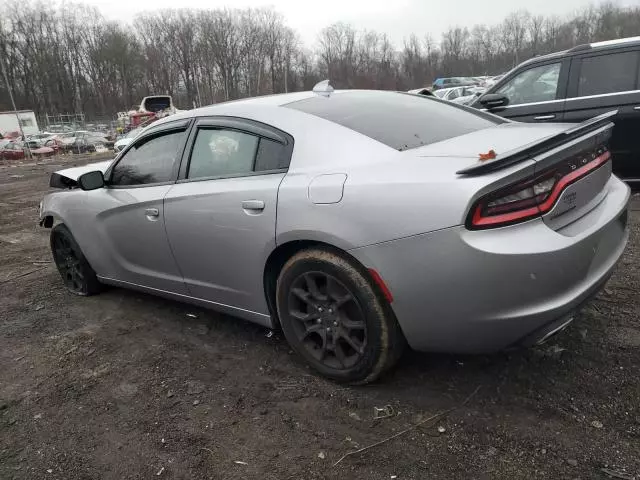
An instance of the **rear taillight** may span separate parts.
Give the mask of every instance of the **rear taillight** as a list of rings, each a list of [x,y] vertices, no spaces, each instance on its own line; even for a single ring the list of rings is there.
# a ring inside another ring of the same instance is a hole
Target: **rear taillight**
[[[466,225],[470,229],[482,229],[499,227],[521,222],[544,214],[550,211],[561,194],[568,186],[606,163],[612,157],[606,147],[602,146],[593,152],[574,157],[532,178],[502,188],[483,197],[475,203],[470,212]]]

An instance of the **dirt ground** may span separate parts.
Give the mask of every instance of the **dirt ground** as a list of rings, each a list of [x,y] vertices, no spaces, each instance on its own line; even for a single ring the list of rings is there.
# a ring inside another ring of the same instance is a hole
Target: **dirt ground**
[[[603,478],[640,479],[640,267],[640,199],[633,199],[631,218],[632,238],[620,266],[604,291],[581,314],[571,327],[547,344],[534,349],[487,356],[469,357],[408,353],[395,371],[376,384],[357,388],[341,386],[314,376],[292,353],[280,334],[230,317],[143,294],[114,289],[88,299],[67,294],[49,255],[48,231],[36,225],[38,202],[48,187],[49,173],[79,159],[49,159],[45,164],[0,163],[0,479],[311,479],[334,478],[359,479],[575,479]],[[335,463],[345,454],[395,435],[419,422],[425,423],[391,440]],[[373,420],[374,408],[391,405],[391,417]],[[440,411],[460,407],[432,421],[423,421]],[[479,387],[477,393],[461,405]]]

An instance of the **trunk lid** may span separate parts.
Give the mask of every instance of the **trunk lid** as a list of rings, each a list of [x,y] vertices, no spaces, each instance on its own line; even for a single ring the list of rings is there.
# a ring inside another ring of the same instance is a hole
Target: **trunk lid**
[[[470,159],[463,164],[468,167],[473,161],[478,159],[480,153],[486,153],[493,149],[498,154],[512,151],[526,145],[531,145],[562,132],[572,126],[568,124],[529,124],[513,122],[498,125],[494,127],[475,131],[467,134],[413,149],[414,154],[421,157],[454,157]]]

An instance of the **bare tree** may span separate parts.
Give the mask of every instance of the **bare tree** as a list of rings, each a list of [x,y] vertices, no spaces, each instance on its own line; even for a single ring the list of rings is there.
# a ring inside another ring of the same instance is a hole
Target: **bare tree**
[[[612,3],[586,8],[567,18],[534,16],[523,10],[512,13],[494,26],[450,27],[437,43],[430,35],[420,38],[411,33],[398,52],[386,34],[374,31],[359,31],[344,23],[336,23],[323,29],[313,50],[303,48],[298,35],[278,12],[268,9],[183,9],[163,10],[137,15],[130,26],[105,20],[95,8],[65,2],[59,5],[41,3],[37,0],[8,0],[0,20],[0,52],[7,66],[7,76],[19,108],[31,108],[41,113],[83,112],[89,115],[109,115],[137,104],[142,96],[153,94],[171,94],[178,106],[185,107],[255,95],[309,89],[321,79],[329,78],[337,88],[357,88],[408,89],[426,85],[439,76],[497,74],[532,56],[568,48],[580,43],[637,35],[640,30],[640,6],[622,7]],[[10,109],[6,87],[0,84],[0,108]]]

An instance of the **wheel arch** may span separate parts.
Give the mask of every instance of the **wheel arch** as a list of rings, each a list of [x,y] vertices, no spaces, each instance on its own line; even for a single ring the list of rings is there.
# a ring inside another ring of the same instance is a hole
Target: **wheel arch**
[[[377,273],[372,273],[370,269],[363,265],[360,260],[355,257],[346,250],[328,242],[317,240],[306,240],[293,240],[280,244],[271,252],[266,261],[263,276],[263,283],[265,296],[269,311],[275,326],[279,327],[279,322],[276,305],[276,286],[279,275],[286,262],[294,255],[303,250],[316,247],[328,250],[343,256],[351,261],[356,268],[358,268],[365,277],[370,280],[373,286],[382,298],[389,299],[385,293],[386,286],[380,284],[381,279]]]

